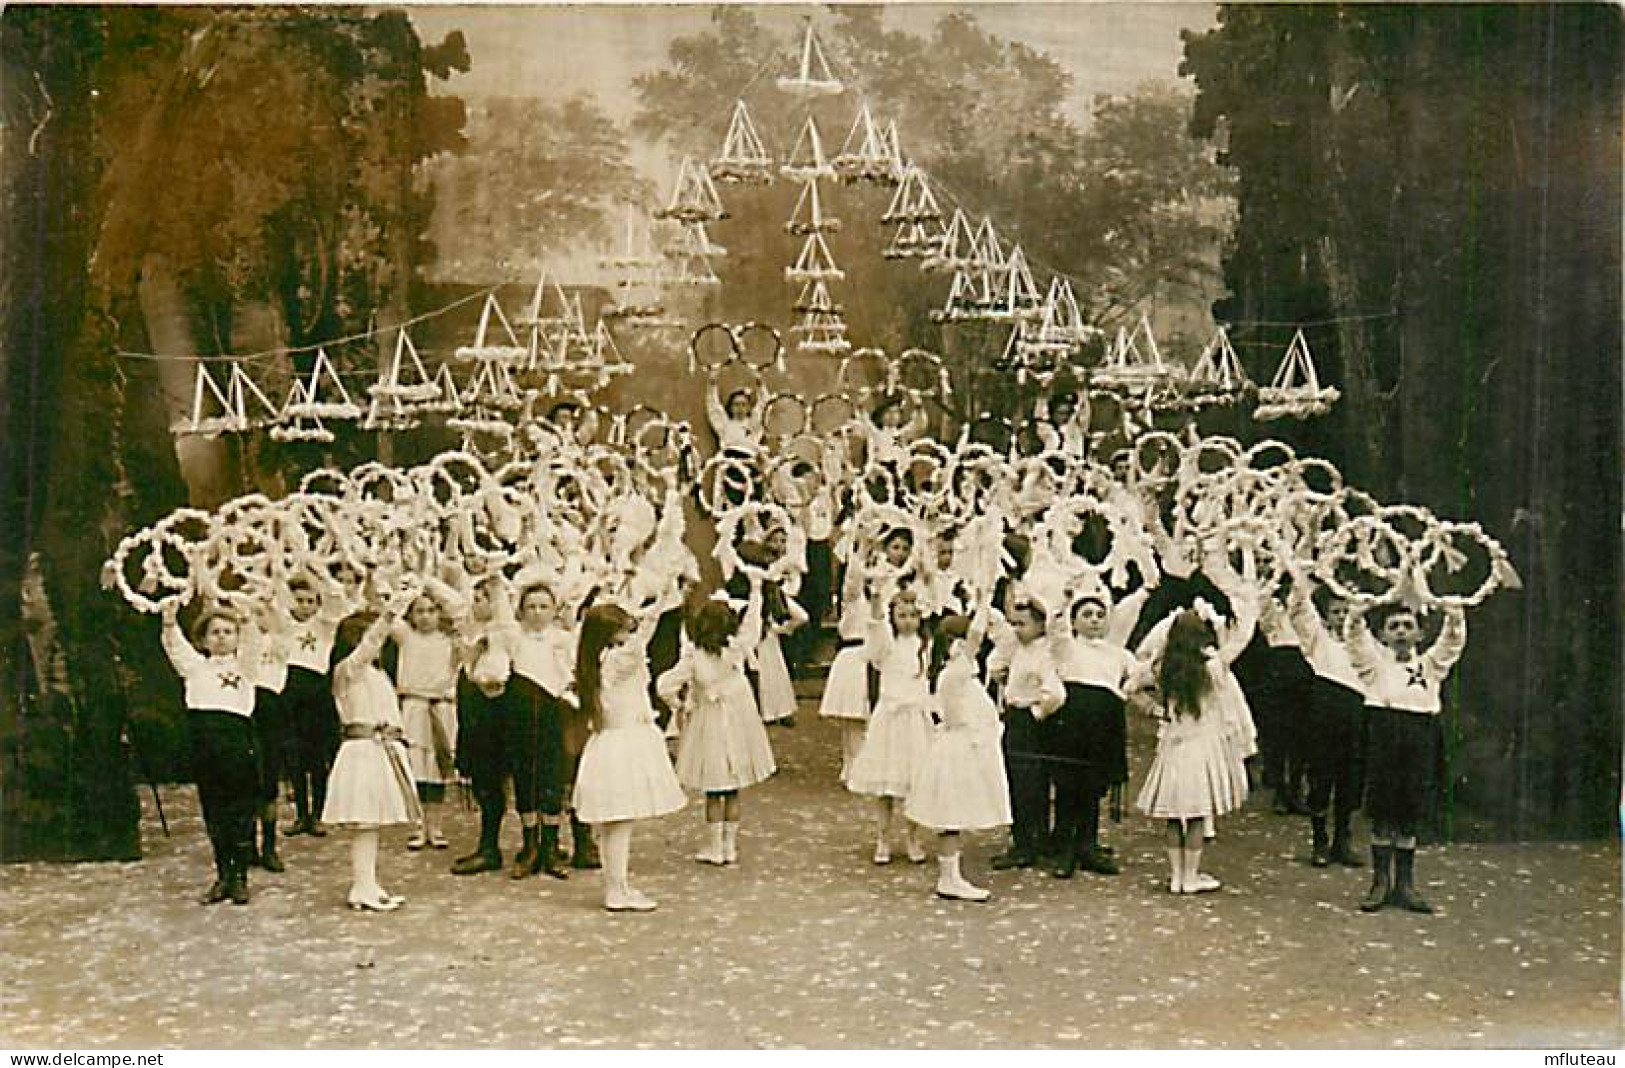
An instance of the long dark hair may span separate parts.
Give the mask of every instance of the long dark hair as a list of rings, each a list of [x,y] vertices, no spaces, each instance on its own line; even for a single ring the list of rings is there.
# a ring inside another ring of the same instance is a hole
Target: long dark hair
[[[1201,701],[1210,686],[1206,652],[1216,641],[1213,630],[1195,611],[1186,609],[1180,612],[1170,627],[1159,670],[1158,680],[1166,707],[1171,714],[1199,717],[1201,713]]]
[[[690,639],[696,647],[714,655],[720,654],[739,629],[740,621],[728,604],[715,600],[707,599],[691,607],[685,621],[685,629]]]
[[[969,618],[963,615],[953,614],[941,618],[933,627],[929,676],[931,685],[934,691],[939,677],[949,658],[953,643],[957,640],[967,638],[970,632],[971,622]]]
[[[577,656],[575,683],[581,710],[591,729],[596,730],[601,722],[600,691],[602,654],[618,635],[633,624],[632,618],[617,605],[593,605],[584,615]]]

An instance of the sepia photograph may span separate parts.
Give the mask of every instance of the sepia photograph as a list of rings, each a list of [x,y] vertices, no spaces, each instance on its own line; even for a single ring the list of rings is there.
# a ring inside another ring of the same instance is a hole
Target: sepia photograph
[[[881,3],[5,4],[0,30],[0,1050],[1037,1050],[1539,1050],[1571,1057],[1621,1048],[1625,484],[1624,13],[1616,3],[885,2]]]

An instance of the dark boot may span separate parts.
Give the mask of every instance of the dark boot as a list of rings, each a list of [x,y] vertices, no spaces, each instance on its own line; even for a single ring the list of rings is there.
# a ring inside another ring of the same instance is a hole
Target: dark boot
[[[562,879],[568,878],[568,870],[558,846],[560,827],[555,823],[547,823],[542,825],[538,852],[537,869],[555,878]]]
[[[261,846],[256,858],[258,865],[268,872],[281,873],[285,871],[285,866],[278,856],[277,847],[277,825],[274,818],[261,819]]]
[[[1350,825],[1350,813],[1338,813],[1333,835],[1329,858],[1331,862],[1349,868],[1360,868],[1364,866],[1364,862],[1355,851],[1352,844],[1353,837]]]
[[[540,828],[537,824],[523,827],[523,847],[515,859],[509,874],[511,878],[517,880],[526,878],[534,874],[540,868]]]
[[[989,865],[995,870],[1025,869],[1033,867],[1037,862],[1037,851],[1032,843],[1019,839],[1012,842],[1011,847],[1004,853],[993,858]]]
[[[1409,849],[1397,848],[1393,850],[1395,871],[1394,884],[1388,896],[1388,902],[1407,911],[1424,914],[1433,914],[1434,908],[1416,892],[1413,885],[1415,852],[1414,848]]]
[[[252,842],[243,844],[238,850],[228,869],[228,880],[225,888],[230,901],[235,905],[248,905],[250,900],[248,882],[248,871],[250,858],[253,852]]]
[[[1310,862],[1313,867],[1324,868],[1328,866],[1328,836],[1326,818],[1322,815],[1311,816],[1312,840],[1311,857]]]
[[[503,812],[487,807],[482,807],[480,812],[481,828],[479,844],[475,851],[454,861],[451,870],[455,875],[471,875],[501,869],[503,861],[499,846],[500,826]]]
[[[1383,908],[1388,902],[1391,887],[1390,880],[1390,862],[1394,852],[1392,846],[1373,844],[1371,848],[1373,867],[1373,880],[1366,896],[1359,905],[1362,912],[1375,912]]]
[[[571,867],[580,870],[598,870],[602,865],[589,828],[572,814],[571,818],[572,842]]]
[[[206,905],[216,904],[225,900],[228,896],[227,886],[228,882],[225,865],[217,848],[215,848],[215,877],[209,888],[199,898],[200,903]]]

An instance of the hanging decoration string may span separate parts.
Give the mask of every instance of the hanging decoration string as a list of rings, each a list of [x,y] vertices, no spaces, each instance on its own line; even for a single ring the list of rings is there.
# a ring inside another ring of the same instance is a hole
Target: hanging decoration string
[[[490,286],[438,308],[386,327],[374,327],[359,333],[304,345],[280,347],[246,354],[163,354],[117,350],[114,355],[121,359],[150,360],[183,360],[199,362],[236,362],[256,360],[281,355],[315,351],[373,338],[398,331],[440,316],[471,302],[484,299],[500,288],[500,284]]]

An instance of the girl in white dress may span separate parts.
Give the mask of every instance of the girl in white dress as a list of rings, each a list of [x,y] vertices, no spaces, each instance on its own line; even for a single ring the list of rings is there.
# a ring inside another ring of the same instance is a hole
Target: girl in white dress
[[[987,608],[984,603],[974,619],[952,614],[940,622],[934,634],[933,653],[937,704],[943,725],[930,744],[906,803],[907,819],[938,832],[939,875],[935,890],[940,898],[982,902],[989,899],[989,892],[968,882],[960,871],[960,832],[1009,826],[1012,817],[1005,767],[1000,742],[1002,728],[997,707],[979,681],[976,657],[988,625]]]
[[[647,646],[660,616],[660,609],[641,612],[642,624],[616,605],[597,605],[588,610],[583,620],[576,670],[576,690],[591,733],[583,749],[574,791],[574,810],[581,820],[593,826],[602,857],[604,876],[604,907],[610,911],[651,911],[657,902],[631,887],[628,874],[632,835],[636,822],[683,809],[687,801],[672,767],[650,703]]]
[[[830,665],[820,706],[820,717],[840,720],[842,728],[842,750],[841,783],[849,783],[851,769],[863,744],[871,712],[870,663],[866,650],[871,618],[877,609],[871,602],[870,580],[890,575],[901,581],[913,550],[913,533],[904,527],[888,531],[880,545],[881,559],[871,563],[865,560],[866,550],[859,532],[854,529],[843,582],[838,632],[842,647]]]
[[[736,863],[740,816],[739,791],[765,780],[775,772],[774,757],[744,670],[747,657],[761,627],[761,593],[754,577],[742,622],[727,603],[710,599],[693,608],[685,623],[690,641],[677,665],[659,678],[656,692],[672,708],[682,708],[683,724],[676,763],[677,779],[686,789],[704,792],[709,843],[694,859],[717,866]]]
[[[1138,689],[1152,688],[1157,714],[1162,720],[1156,753],[1136,805],[1148,817],[1166,819],[1171,892],[1189,894],[1218,890],[1220,881],[1200,872],[1204,824],[1243,805],[1247,795],[1247,779],[1238,739],[1251,726],[1245,700],[1229,668],[1251,638],[1256,617],[1255,600],[1243,597],[1234,600],[1238,618],[1226,626],[1207,603],[1198,599],[1196,607],[1178,612],[1160,635],[1147,636],[1155,658],[1143,658],[1131,686]]]
[[[442,602],[426,594],[413,603],[407,615],[407,625],[393,626],[389,636],[397,649],[396,684],[408,747],[408,753],[423,817],[406,847],[414,852],[431,845],[436,849],[448,848],[441,822],[447,783],[455,780],[457,655]]]
[[[419,821],[421,813],[404,742],[404,725],[394,685],[376,662],[386,638],[418,591],[408,586],[392,600],[383,615],[372,619],[362,615],[351,616],[340,625],[334,644],[334,697],[344,737],[330,775],[322,822],[355,828],[351,846],[352,880],[348,900],[352,910],[393,911],[405,901],[385,891],[377,879],[377,859],[380,827]]]
[[[879,693],[862,748],[853,763],[847,785],[851,791],[876,798],[876,845],[873,860],[879,866],[891,861],[890,836],[897,803],[906,801],[933,737],[932,700],[927,674],[930,645],[921,630],[922,614],[917,595],[910,589],[903,589],[888,598],[877,598],[865,651],[869,661],[879,672]],[[905,827],[906,852],[911,861],[922,864],[927,857],[910,822]],[[890,601],[890,624],[879,614],[882,601]]]

